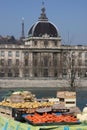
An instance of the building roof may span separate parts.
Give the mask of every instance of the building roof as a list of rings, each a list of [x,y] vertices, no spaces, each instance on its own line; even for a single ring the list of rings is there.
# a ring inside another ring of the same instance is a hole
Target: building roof
[[[13,36],[5,36],[5,37],[0,35],[0,44],[23,44],[23,41],[21,40],[14,39],[16,38]]]
[[[40,10],[42,10],[42,12],[38,20],[39,21],[34,24],[33,25],[30,29],[28,33],[29,38],[30,36],[33,37],[41,37],[45,35],[49,36],[50,37],[58,37],[58,33],[57,29],[55,25],[49,21],[45,13],[45,8],[44,7]]]

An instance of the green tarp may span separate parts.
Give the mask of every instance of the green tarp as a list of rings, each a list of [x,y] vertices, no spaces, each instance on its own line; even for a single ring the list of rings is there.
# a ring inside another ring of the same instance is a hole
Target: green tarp
[[[35,126],[25,123],[18,122],[13,119],[7,119],[6,117],[0,116],[0,130],[41,130],[42,127],[42,130],[47,130],[45,129],[49,128],[49,130],[87,130],[87,125],[79,124],[81,125],[64,125],[66,126],[62,125],[50,126]]]

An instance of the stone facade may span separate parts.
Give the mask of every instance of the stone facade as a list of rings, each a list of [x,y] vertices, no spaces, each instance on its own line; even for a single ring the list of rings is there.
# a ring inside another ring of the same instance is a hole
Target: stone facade
[[[87,72],[87,47],[85,46],[61,46],[63,45],[58,46],[56,45],[55,47],[55,42],[53,41],[47,41],[49,42],[51,47],[47,46],[45,48],[43,44],[43,47],[39,47],[40,42],[42,42],[45,40],[43,39],[40,41],[37,40],[37,46],[36,44],[36,40],[34,43],[33,41],[31,45],[12,45],[14,44],[8,45],[0,45],[0,77],[29,77],[27,78],[39,77],[60,78],[69,77],[71,74],[72,67],[77,77],[82,77],[86,76]],[[60,42],[60,39],[56,39],[59,40],[57,43]],[[35,46],[34,44],[35,42]]]

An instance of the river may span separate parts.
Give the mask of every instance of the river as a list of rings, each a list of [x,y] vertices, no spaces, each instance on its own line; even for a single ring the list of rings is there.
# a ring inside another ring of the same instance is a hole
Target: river
[[[30,91],[34,94],[35,94],[37,98],[45,98],[52,97],[56,97],[57,90],[58,91],[64,90],[63,89],[62,87],[62,89],[57,87],[53,88],[49,88],[47,87],[43,88],[37,87],[34,87],[30,88],[18,88],[4,89],[1,88],[0,91],[0,101],[2,101],[4,96],[8,95],[13,91],[14,91],[18,90],[16,91],[21,90],[26,90]],[[80,89],[76,89],[76,103],[78,107],[82,110],[87,103],[87,88],[80,88],[82,89],[78,88]],[[65,91],[65,88],[64,89]]]

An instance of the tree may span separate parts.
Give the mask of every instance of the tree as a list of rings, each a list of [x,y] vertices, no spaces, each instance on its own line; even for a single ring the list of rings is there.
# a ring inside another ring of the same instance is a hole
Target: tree
[[[74,61],[75,57],[75,55],[72,51],[71,53],[71,57],[70,55],[71,61],[70,60],[71,64],[70,62],[71,65],[71,75],[70,82],[71,90],[75,90],[75,86],[76,88],[75,83],[76,72],[75,63],[75,59]]]
[[[76,72],[77,68],[76,70],[76,65],[75,61],[77,57],[76,56],[74,51],[68,50],[69,51],[65,52],[64,51],[63,60],[64,58],[63,63],[64,61],[63,66],[64,67],[63,70],[65,68],[67,76],[68,76],[70,87],[70,89],[74,91],[76,87],[75,81],[76,77]]]

